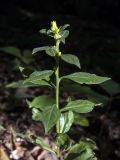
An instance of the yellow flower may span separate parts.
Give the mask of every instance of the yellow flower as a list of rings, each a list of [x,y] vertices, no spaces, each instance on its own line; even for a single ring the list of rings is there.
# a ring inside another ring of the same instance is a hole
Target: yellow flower
[[[59,29],[56,23],[56,21],[52,21],[51,24],[51,31],[56,34],[59,32]]]

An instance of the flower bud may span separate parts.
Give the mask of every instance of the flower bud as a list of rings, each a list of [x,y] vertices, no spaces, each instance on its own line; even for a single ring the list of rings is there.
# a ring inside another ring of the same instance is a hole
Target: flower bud
[[[59,29],[56,23],[56,21],[52,21],[51,24],[51,31],[56,34],[57,33],[59,32]]]

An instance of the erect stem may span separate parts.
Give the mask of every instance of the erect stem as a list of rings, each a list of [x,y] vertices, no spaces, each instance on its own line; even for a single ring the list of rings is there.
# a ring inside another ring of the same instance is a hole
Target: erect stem
[[[56,59],[56,68],[55,72],[56,80],[56,106],[59,110],[59,55],[57,55],[55,59]],[[56,125],[56,132],[59,133],[60,131],[60,122],[58,121]],[[60,149],[58,146],[57,151],[57,155],[59,159],[60,156]],[[59,53],[59,44],[60,43],[56,42],[56,48]]]

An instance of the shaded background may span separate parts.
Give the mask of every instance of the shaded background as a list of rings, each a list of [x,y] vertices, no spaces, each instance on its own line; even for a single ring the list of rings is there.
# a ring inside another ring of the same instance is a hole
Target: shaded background
[[[87,71],[92,73],[96,73],[100,75],[107,76],[111,77],[118,85],[115,94],[117,94],[117,99],[115,95],[112,95],[112,100],[110,99],[112,103],[109,108],[109,112],[104,109],[102,115],[104,119],[97,121],[100,126],[103,120],[106,126],[107,123],[107,128],[101,138],[102,143],[98,142],[101,147],[101,159],[112,160],[116,160],[120,158],[120,133],[119,106],[120,102],[118,84],[120,80],[120,22],[120,1],[118,0],[74,0],[54,0],[56,1],[50,0],[51,1],[46,0],[42,1],[38,0],[20,0],[22,1],[16,0],[1,0],[0,5],[0,47],[11,46],[17,47],[22,50],[27,49],[31,50],[35,47],[41,46],[50,43],[48,39],[42,35],[39,34],[39,30],[43,28],[49,28],[51,20],[56,20],[59,25],[70,24],[70,35],[67,39],[66,46],[61,45],[61,50],[65,53],[76,54],[80,58],[82,69],[82,71]],[[0,78],[1,94],[0,92],[1,100],[2,105],[6,99],[11,96],[6,89],[2,89],[3,85],[20,78],[18,70],[13,71],[13,64],[10,62],[13,60],[13,56],[0,52],[0,71],[1,73]],[[50,68],[52,60],[42,55],[35,57],[37,62],[39,63],[40,67]],[[97,137],[98,131],[96,127],[97,123],[93,122],[92,128],[87,129],[89,130],[93,137]],[[77,69],[69,65],[68,69],[66,64],[63,64],[62,67],[63,75],[66,71],[69,72],[74,71]],[[111,99],[111,95],[107,93],[99,88],[95,89],[104,95],[105,94]],[[107,150],[109,145],[109,152],[105,155],[103,150]],[[111,133],[109,132],[109,125],[112,124]],[[6,91],[9,96],[4,98],[3,99],[3,95],[6,95]],[[113,84],[110,91],[116,87]],[[103,116],[104,111],[108,113]],[[105,143],[102,142],[106,139]],[[115,133],[112,133],[114,129]],[[46,61],[43,59],[46,58]]]

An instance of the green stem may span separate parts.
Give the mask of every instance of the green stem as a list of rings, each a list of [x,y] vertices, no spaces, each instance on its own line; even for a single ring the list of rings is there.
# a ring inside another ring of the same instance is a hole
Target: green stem
[[[56,80],[56,106],[59,110],[59,56],[56,56],[56,68],[55,72]],[[59,133],[60,131],[60,122],[58,121],[56,125],[56,132]],[[57,151],[57,155],[59,159],[60,157],[60,149],[58,146]],[[59,53],[59,43],[56,42],[56,47]]]

